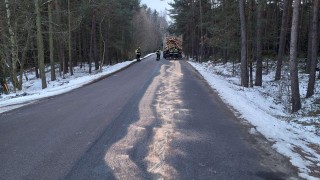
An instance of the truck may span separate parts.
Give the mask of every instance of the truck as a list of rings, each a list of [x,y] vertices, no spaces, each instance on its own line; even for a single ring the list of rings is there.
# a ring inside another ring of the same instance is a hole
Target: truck
[[[163,58],[168,59],[181,59],[182,57],[182,36],[165,36],[163,42]]]

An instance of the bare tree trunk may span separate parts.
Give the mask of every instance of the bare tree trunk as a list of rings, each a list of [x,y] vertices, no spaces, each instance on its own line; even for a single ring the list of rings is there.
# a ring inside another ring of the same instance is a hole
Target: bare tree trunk
[[[285,51],[286,35],[287,31],[288,7],[291,8],[290,6],[291,4],[290,0],[284,0],[283,12],[281,26],[280,37],[278,53],[277,62],[277,67],[276,71],[275,80],[280,80],[281,78],[281,73],[283,58]]]
[[[23,89],[22,88],[23,82],[24,66],[24,65],[26,61],[26,56],[30,41],[31,31],[31,29],[28,29],[28,33],[25,46],[24,46],[21,59],[20,68],[20,73],[19,86],[19,90]],[[28,77],[26,76],[25,76],[26,78]]]
[[[249,86],[252,87],[253,87],[253,67],[254,53],[255,52],[254,47],[254,39],[253,34],[254,34],[253,30],[254,28],[253,23],[248,23],[248,39],[249,41],[247,47],[247,52],[249,67]],[[253,18],[254,0],[250,0],[249,3],[249,9],[248,7],[249,13],[248,18],[248,22],[252,22],[254,18]]]
[[[44,52],[43,37],[41,27],[41,15],[39,5],[39,0],[35,0],[34,2],[35,2],[36,19],[37,33],[37,41],[38,57],[40,73],[40,75],[42,83],[42,89],[43,89],[47,88],[46,79],[45,71],[44,58]]]
[[[105,56],[106,43],[104,37],[103,38],[102,28],[102,24],[105,18],[105,16],[104,16],[101,21],[100,24],[100,38],[103,43],[103,49],[102,47],[103,51],[102,56],[100,64],[100,72],[102,72],[102,68],[104,64]]]
[[[94,51],[95,45],[94,46],[95,42],[95,37],[96,21],[96,12],[97,11],[93,10],[92,19],[92,27],[91,31],[90,46],[90,51],[89,66],[89,73],[91,73],[91,62],[95,61],[96,60],[92,58],[95,58],[95,49]]]
[[[35,74],[37,79],[40,78],[38,70],[38,59],[37,59],[35,50],[36,48],[34,43],[35,39],[31,39],[30,45],[32,49],[32,57],[33,63]]]
[[[55,70],[54,55],[53,38],[53,28],[52,23],[53,25],[52,10],[52,2],[49,2],[48,5],[48,12],[49,28],[49,41],[50,57],[51,73],[51,81],[55,81],[56,79]]]
[[[18,55],[17,48],[17,43],[15,38],[15,34],[12,27],[10,19],[11,19],[11,13],[9,5],[9,1],[7,0],[5,0],[6,7],[7,19],[8,28],[10,36],[11,53],[12,63],[12,83],[14,88],[14,92],[15,92],[17,87],[18,87],[17,70]]]
[[[248,76],[247,59],[247,50],[246,52],[247,46],[246,28],[245,9],[245,1],[243,0],[239,0],[239,5],[241,28],[241,85],[244,87],[248,87]]]
[[[309,27],[308,42],[308,46],[307,55],[306,66],[305,70],[306,68],[306,74],[309,74],[310,72],[311,61],[312,53],[312,25],[313,27],[312,22],[313,15],[312,17],[312,12],[310,12],[309,19],[310,23],[309,21]]]
[[[199,0],[200,4],[200,8],[199,6],[200,12],[200,62],[204,61],[203,60],[203,42],[204,44],[203,40],[204,36],[203,38],[203,29],[202,25],[203,27],[202,23],[203,24],[202,5],[202,0]]]
[[[196,32],[196,28],[192,28],[192,59],[194,59],[195,55],[195,47],[196,49],[195,45],[196,41],[195,38]],[[195,21],[194,4],[194,0],[191,0],[192,12],[193,15],[192,18],[193,23],[195,24],[197,22],[193,22]]]
[[[223,57],[223,62],[225,65],[228,61],[228,41],[226,35],[225,37],[224,35],[225,39],[223,43],[222,51]],[[227,8],[229,4],[227,4],[227,0],[223,0],[222,3],[222,14],[227,14],[227,11],[226,6]],[[226,19],[224,22],[224,27],[226,30],[228,26],[228,22]]]
[[[93,51],[95,66],[95,70],[98,70],[99,68],[99,64],[97,50],[97,35],[96,28],[97,30],[96,23],[97,25],[96,15],[96,11],[94,8],[93,23],[93,30],[92,28],[93,32]]]
[[[215,21],[214,14],[215,16],[214,8],[211,8],[212,16],[211,14],[212,18],[212,23],[211,21],[212,25],[215,25]],[[215,60],[215,47],[216,46],[212,45],[212,60]],[[214,0],[211,0],[211,6],[214,6],[215,4]],[[213,35],[214,37],[214,34]]]
[[[299,88],[298,70],[297,65],[297,45],[298,31],[299,25],[298,27],[299,17],[299,9],[301,1],[302,0],[296,0],[294,1],[293,10],[292,21],[291,32],[290,51],[290,76],[291,80],[292,106],[292,112],[296,112],[301,109],[301,102]]]
[[[71,50],[72,46],[71,37],[72,36],[71,31],[71,17],[70,4],[70,0],[68,0],[68,51],[69,63],[70,73],[71,77],[73,75],[73,71],[72,56],[72,48]]]
[[[82,31],[80,29],[78,36],[78,44],[79,42],[78,47],[79,51],[78,54],[80,61],[80,68],[82,68],[83,64],[83,59],[82,44],[82,37],[81,39],[82,35]]]
[[[260,0],[258,1],[257,18],[257,22],[256,39],[256,74],[255,85],[258,86],[262,86],[262,43],[261,39],[262,33],[262,8],[264,5],[265,1],[264,0]]]
[[[310,65],[310,72],[308,86],[306,97],[310,97],[314,94],[314,90],[316,74],[317,59],[318,45],[318,28],[319,22],[318,24],[319,18],[319,0],[315,0],[313,6],[313,10],[312,27],[309,28],[312,28],[311,34],[312,32],[312,40],[311,45],[312,45],[311,49],[312,49]]]
[[[68,73],[67,72],[66,64],[65,60],[64,43],[62,41],[60,35],[56,43],[58,54],[58,55],[60,62],[60,74],[62,71],[62,76],[64,79],[64,74]],[[55,2],[56,17],[57,20],[56,21],[58,25],[61,25],[61,11],[60,2],[61,1],[57,0]]]

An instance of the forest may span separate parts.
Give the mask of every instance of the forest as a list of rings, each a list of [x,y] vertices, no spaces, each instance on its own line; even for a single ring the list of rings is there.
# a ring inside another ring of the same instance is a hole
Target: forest
[[[275,81],[279,81],[284,75],[283,65],[287,64],[290,70],[292,112],[296,112],[301,108],[298,72],[309,74],[309,79],[307,93],[307,98],[312,96],[314,92],[315,83],[319,81],[316,76],[318,60],[317,55],[319,48],[318,38],[319,32],[319,0],[174,0],[170,5],[174,8],[169,11],[175,23],[171,24],[168,29],[170,33],[172,33],[183,36],[184,44],[184,52],[186,56],[200,62],[211,60],[216,61],[239,63],[241,64],[241,85],[245,87],[262,86],[262,80],[263,70],[268,67],[268,63],[276,63],[276,68]],[[255,68],[255,80],[253,77],[253,68]]]
[[[141,5],[139,0],[68,0],[64,1],[58,0],[34,0],[30,1],[8,0],[0,1],[0,81],[2,85],[9,84],[13,92],[21,90],[24,82],[28,80],[25,73],[32,71],[36,73],[37,78],[41,79],[43,89],[47,87],[47,81],[55,81],[57,76],[64,77],[67,73],[72,76],[74,74],[73,69],[76,66],[89,66],[88,71],[89,74],[99,71],[103,65],[111,65],[134,57],[134,52],[137,47],[141,47],[142,54],[155,51],[162,44],[162,37],[166,30],[168,25],[165,16],[154,10],[152,10],[145,5]],[[46,71],[51,71],[51,76],[46,78]],[[9,91],[9,89],[4,89],[4,91]]]

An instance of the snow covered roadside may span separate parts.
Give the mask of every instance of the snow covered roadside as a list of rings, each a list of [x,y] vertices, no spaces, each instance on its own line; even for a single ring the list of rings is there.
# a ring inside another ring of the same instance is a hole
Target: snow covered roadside
[[[104,76],[108,75],[124,68],[137,61],[134,58],[134,60],[122,62],[111,66],[104,66],[102,72],[93,72],[92,74],[88,74],[88,67],[83,67],[81,70],[79,67],[75,67],[73,76],[66,74],[64,79],[58,76],[56,81],[49,81],[51,77],[49,71],[46,75],[47,81],[47,88],[42,90],[41,86],[41,79],[36,79],[34,73],[28,74],[29,81],[23,83],[23,90],[15,93],[11,93],[7,95],[3,94],[0,97],[0,113],[1,113],[35,102],[39,99],[49,97],[68,92],[74,89],[78,88],[94,81]],[[140,59],[144,59],[154,54],[155,53],[151,53]]]
[[[193,67],[197,69],[215,91],[217,92],[224,102],[233,107],[240,115],[240,119],[244,119],[250,122],[255,128],[250,131],[254,133],[256,130],[265,136],[269,141],[274,142],[273,148],[274,148],[280,153],[290,158],[291,163],[299,169],[299,175],[303,178],[312,180],[315,179],[319,179],[320,169],[320,153],[319,151],[320,137],[317,130],[317,125],[306,127],[290,120],[304,117],[294,117],[286,112],[284,107],[279,104],[274,103],[274,99],[265,95],[261,89],[261,87],[243,88],[239,86],[240,78],[225,74],[226,69],[226,65],[213,65],[213,63],[201,63],[189,62]],[[319,123],[319,116],[312,120]],[[230,63],[228,67],[233,66]],[[272,91],[270,88],[268,91]]]

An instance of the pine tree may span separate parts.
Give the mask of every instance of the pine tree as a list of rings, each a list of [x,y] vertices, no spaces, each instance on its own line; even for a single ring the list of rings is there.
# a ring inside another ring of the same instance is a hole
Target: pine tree
[[[245,7],[245,1],[243,0],[239,0],[239,10],[240,14],[241,32],[241,83],[243,87],[248,87],[248,76],[247,59],[247,45],[246,26]]]
[[[296,112],[301,109],[301,102],[299,88],[298,70],[297,63],[297,47],[298,33],[299,9],[301,1],[302,0],[295,0],[293,6],[292,22],[291,31],[290,51],[290,72],[291,84],[291,88],[292,98],[291,96],[292,102],[292,112]]]
[[[41,26],[41,16],[39,4],[39,0],[34,0],[35,6],[36,21],[37,33],[37,42],[38,58],[39,64],[40,74],[42,85],[42,89],[48,88],[47,87],[45,70],[44,57],[44,51],[43,38]]]

